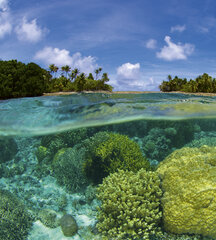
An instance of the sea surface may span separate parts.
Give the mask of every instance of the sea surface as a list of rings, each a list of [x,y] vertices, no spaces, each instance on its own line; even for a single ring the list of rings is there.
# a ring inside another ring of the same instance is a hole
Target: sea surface
[[[191,239],[216,239],[216,97],[174,93],[113,94],[95,93],[82,93],[80,94],[11,99],[0,101],[0,240],[55,240],[126,239],[130,240]]]

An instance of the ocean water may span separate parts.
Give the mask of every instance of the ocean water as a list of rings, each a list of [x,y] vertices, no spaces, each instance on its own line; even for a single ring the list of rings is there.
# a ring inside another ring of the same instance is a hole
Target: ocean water
[[[55,240],[126,239],[130,240],[153,239],[216,239],[216,97],[188,95],[173,93],[117,94],[85,94],[14,99],[0,101],[0,240]]]

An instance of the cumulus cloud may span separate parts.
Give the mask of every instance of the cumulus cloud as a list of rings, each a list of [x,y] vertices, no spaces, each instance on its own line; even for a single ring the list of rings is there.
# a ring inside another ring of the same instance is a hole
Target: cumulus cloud
[[[185,31],[186,27],[185,25],[175,25],[177,26],[172,26],[170,31],[173,32],[178,31],[176,32],[181,32]]]
[[[146,48],[151,49],[155,49],[157,44],[157,41],[154,39],[150,39],[146,42],[146,46],[145,44]]]
[[[110,84],[115,87],[113,88],[116,90],[128,91],[128,90],[132,91],[139,90],[144,90],[146,85],[145,81],[141,78],[140,63],[136,63],[134,64],[127,62],[129,63],[125,63],[118,67],[117,70],[116,74],[109,79],[111,79]]]
[[[37,42],[41,40],[46,31],[46,29],[42,29],[41,27],[37,25],[37,21],[36,19],[32,19],[34,20],[28,22],[26,18],[25,17],[21,20],[23,21],[15,28],[15,31],[19,40],[22,41]]]
[[[139,78],[140,72],[140,63],[132,64],[128,62],[128,63],[123,64],[117,68],[117,74],[120,79],[129,80],[135,79]]]
[[[2,38],[7,34],[11,33],[12,29],[11,19],[9,10],[8,5],[8,1],[6,0],[0,0],[0,38]]]
[[[45,48],[37,52],[35,56],[35,59],[39,60],[49,65],[50,64],[55,64],[58,66],[68,65],[73,68],[77,68],[82,72],[88,73],[92,72],[97,68],[96,59],[95,57],[90,56],[84,57],[78,52],[72,55],[71,56],[69,51],[65,49],[54,48],[50,47],[45,47]]]
[[[161,51],[156,53],[156,55],[157,57],[168,61],[179,60],[183,60],[187,59],[187,57],[193,53],[194,49],[194,45],[187,43],[183,44],[179,43],[176,44],[172,42],[170,37],[166,35],[165,39],[164,39],[167,44],[167,46],[164,46],[161,50]]]

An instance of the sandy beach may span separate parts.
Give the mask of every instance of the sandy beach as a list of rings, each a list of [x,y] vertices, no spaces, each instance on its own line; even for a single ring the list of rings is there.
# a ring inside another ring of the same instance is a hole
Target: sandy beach
[[[216,96],[216,93],[198,93],[180,92],[176,91],[170,92],[152,91],[115,91],[111,92],[107,91],[84,91],[81,93],[97,93],[114,94],[135,94],[152,93],[177,93],[186,94],[202,96]],[[44,93],[43,96],[55,96],[64,95],[81,94],[77,92],[55,92],[53,93]]]

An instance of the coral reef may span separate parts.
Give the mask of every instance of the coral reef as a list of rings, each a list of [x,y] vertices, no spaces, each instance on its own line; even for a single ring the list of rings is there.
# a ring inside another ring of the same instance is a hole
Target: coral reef
[[[38,215],[38,219],[47,227],[51,228],[55,228],[59,226],[59,223],[57,218],[57,214],[54,210],[48,209],[43,209],[39,211]]]
[[[167,231],[178,234],[186,233],[193,234],[203,234],[201,235],[216,238],[216,227],[215,229],[216,216],[216,147],[210,147],[205,145],[199,148],[190,148],[186,147],[175,151],[167,157],[164,161],[160,163],[157,171],[162,179],[162,186],[164,193],[162,200],[164,226]]]
[[[168,128],[164,129],[158,128],[154,128],[150,130],[147,136],[145,136],[142,140],[142,146],[145,153],[148,159],[150,159],[152,161],[156,160],[157,161],[161,161],[170,153],[171,153],[173,145],[173,138],[175,138],[177,133],[175,129],[173,128]]]
[[[77,145],[75,147],[71,148],[64,148],[59,150],[56,154],[52,162],[51,166],[53,170],[55,178],[56,178],[58,183],[61,185],[66,187],[69,191],[73,192],[78,191],[82,189],[86,186],[87,186],[87,180],[83,172],[83,165],[84,161],[85,153],[84,149]]]
[[[69,237],[70,237],[76,234],[78,230],[78,227],[76,221],[73,216],[69,214],[66,214],[62,216],[60,220],[60,224],[62,232],[63,232],[64,236]]]
[[[160,199],[162,195],[162,191],[160,188],[160,180],[156,172],[145,171],[145,169],[142,169],[136,173],[120,170],[118,172],[111,174],[103,180],[103,184],[99,184],[97,198],[103,202],[99,210],[98,221],[97,227],[105,239],[149,239],[149,235],[154,235],[158,229],[162,214],[159,209],[160,203]]]
[[[0,190],[0,240],[15,240],[19,239],[20,240],[27,239],[28,232],[29,232],[32,225],[33,220],[32,217],[25,208],[18,198],[17,198],[7,190]]]
[[[36,156],[37,156],[39,162],[40,162],[45,158],[51,160],[58,151],[59,150],[63,148],[73,147],[76,144],[83,142],[81,141],[87,138],[87,129],[85,128],[81,128],[79,129],[51,135],[47,135],[43,136],[41,140],[41,144],[38,148],[36,152]]]
[[[16,143],[14,139],[12,138],[6,138],[4,139],[0,139],[0,163],[2,163],[12,160],[15,156],[18,151],[18,148]]]
[[[94,136],[87,140],[83,143],[86,150],[86,159],[84,165],[84,170],[88,178],[95,183],[100,183],[104,177],[105,177],[119,169],[128,170],[135,172],[142,168],[149,169],[150,165],[146,158],[142,154],[141,150],[138,144],[130,139],[125,135],[109,132],[97,132]]]

